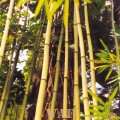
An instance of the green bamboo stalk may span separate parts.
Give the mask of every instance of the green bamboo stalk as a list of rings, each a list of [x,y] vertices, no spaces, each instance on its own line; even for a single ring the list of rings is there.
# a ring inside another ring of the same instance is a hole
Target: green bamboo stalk
[[[80,120],[80,100],[79,85],[79,81],[78,66],[78,37],[77,24],[75,12],[75,6],[74,9],[74,117],[73,115],[74,118],[72,119],[76,120]]]
[[[50,112],[49,120],[53,120],[54,115],[54,111],[56,103],[57,92],[58,90],[59,76],[60,70],[59,72],[60,68],[60,62],[61,50],[63,38],[64,30],[63,24],[62,26],[60,36],[59,41],[57,53],[56,66],[55,76],[54,83],[53,93],[51,105]]]
[[[48,20],[47,27],[45,40],[44,51],[43,66],[42,70],[41,79],[39,91],[38,96],[37,103],[36,107],[35,120],[41,120],[42,118],[42,113],[45,96],[45,94],[47,83],[48,68],[49,62],[49,51],[50,39],[52,24],[52,17]],[[52,7],[51,5],[50,10]]]
[[[11,53],[8,67],[9,69],[8,70],[6,79],[3,91],[1,96],[0,103],[0,115],[1,113],[2,107],[4,102],[7,89],[6,90],[9,80],[10,74],[12,61],[13,56],[14,48],[16,42],[14,40],[13,45],[11,51]]]
[[[90,66],[91,72],[90,70],[91,77],[92,91],[94,94],[98,94],[96,92],[96,84],[95,73],[94,66],[95,68],[94,63],[93,59],[94,61],[93,53],[93,49],[92,42],[90,34],[90,29],[89,24],[88,13],[87,2],[84,2],[84,10],[85,20],[86,30],[87,38],[89,53],[90,62]],[[91,98],[93,99],[93,105],[98,106],[98,103],[95,97]]]
[[[116,49],[116,54],[118,59],[119,59],[120,51],[119,50],[119,46],[116,34],[115,30],[114,19],[114,9],[113,0],[111,0],[111,17],[112,25],[112,29],[114,37]]]
[[[111,7],[112,5],[111,10],[111,16],[112,26],[114,38],[115,42],[116,50],[116,55],[118,60],[120,60],[120,50],[118,41],[115,30],[114,17],[114,9],[113,0],[111,0]],[[118,77],[120,74],[120,64],[118,64]],[[119,89],[120,87],[120,82],[119,84]],[[120,77],[119,78],[120,80]]]
[[[9,28],[12,15],[13,8],[14,4],[14,0],[10,0],[10,3],[8,13],[5,27],[4,32],[2,39],[0,50],[0,67],[2,63],[2,61],[4,54],[6,43],[6,42],[8,35]]]
[[[25,110],[27,102],[29,91],[30,86],[33,75],[34,67],[35,69],[36,55],[36,50],[34,50],[32,54],[31,68],[29,74],[28,80],[27,83],[24,97],[21,110],[20,115],[18,120],[23,120],[24,118]]]
[[[119,62],[120,58],[120,50],[118,41],[115,30],[114,17],[114,9],[113,0],[111,0],[111,19],[113,32],[114,40],[115,40],[116,52],[117,59]],[[118,80],[120,80],[120,65],[118,62],[117,66],[118,70],[117,69],[118,74],[119,78],[118,76]],[[118,87],[119,85],[119,105],[120,103],[120,81]]]
[[[18,60],[19,56],[20,48],[21,50],[22,41],[18,41],[19,43],[18,44],[18,48],[16,52],[15,59],[14,58],[13,68],[12,68],[10,76],[9,81],[6,88],[4,89],[7,89],[6,92],[5,98],[2,109],[0,116],[0,120],[5,120],[5,116],[6,114],[8,101],[11,87],[12,86],[12,82],[14,74],[14,70],[15,71]]]
[[[81,72],[82,76],[82,84],[83,96],[84,110],[86,117],[85,115],[85,120],[90,120],[90,116],[89,103],[88,94],[87,89],[87,85],[86,70],[86,61],[85,50],[83,37],[82,28],[81,24],[80,19],[79,7],[78,4],[74,3],[75,5],[76,16],[77,22],[78,31],[80,48],[81,58],[81,70],[82,74]]]

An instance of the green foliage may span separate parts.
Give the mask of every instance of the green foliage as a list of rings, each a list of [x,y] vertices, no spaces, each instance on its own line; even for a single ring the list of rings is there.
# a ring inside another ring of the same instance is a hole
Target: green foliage
[[[35,11],[35,17],[39,14],[39,10],[40,11],[43,4],[45,0],[39,0],[38,4]]]
[[[98,120],[102,120],[109,120],[107,119],[112,120],[114,120],[112,119],[116,120],[120,119],[120,116],[113,115],[111,110],[111,106],[112,102],[114,99],[117,93],[118,89],[118,87],[116,87],[113,91],[108,101],[109,102],[104,103],[106,102],[102,102],[104,101],[95,94],[89,90],[88,91],[91,96],[96,98],[97,100],[100,104],[99,106],[90,105],[91,109],[90,110],[90,112],[95,115],[92,116],[97,117],[100,119]]]
[[[48,2],[48,0],[45,0],[45,8],[48,20],[52,19],[51,18],[50,10]]]
[[[56,0],[58,1],[54,1],[49,4],[52,6],[51,12],[50,12],[52,16],[62,4],[64,1],[65,0]]]
[[[104,48],[107,52],[110,52],[109,49],[105,43],[100,39],[100,41]]]
[[[100,40],[104,48],[104,50],[98,50],[101,52],[97,53],[96,52],[96,56],[99,58],[95,60],[95,63],[98,65],[94,68],[97,69],[98,69],[98,73],[101,73],[107,69],[109,69],[108,74],[107,72],[105,80],[108,80],[114,69],[113,66],[116,66],[117,63],[118,65],[120,61],[118,61],[116,55],[115,55],[112,53],[110,51],[106,44],[101,40]]]

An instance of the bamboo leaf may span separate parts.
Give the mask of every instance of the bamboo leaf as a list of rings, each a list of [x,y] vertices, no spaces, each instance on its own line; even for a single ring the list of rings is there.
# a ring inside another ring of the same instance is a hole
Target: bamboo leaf
[[[57,1],[52,2],[54,3],[50,3],[50,5],[54,5],[53,6],[51,10],[51,15],[53,15],[62,4],[64,1],[65,0],[59,0]]]
[[[30,0],[19,0],[17,5],[19,8],[24,4]]]
[[[35,11],[35,17],[38,15],[41,8],[45,0],[39,0],[38,4]]]
[[[110,52],[109,49],[105,43],[100,39],[100,41],[104,48],[107,52]]]
[[[98,105],[100,106],[97,105],[89,105],[90,107],[100,110],[104,110],[106,108],[103,106]]]
[[[113,85],[113,87],[116,87],[120,82],[120,80],[117,80]]]
[[[99,111],[94,109],[90,109],[91,114],[92,113],[96,113],[98,117],[99,116],[103,116],[103,113],[99,112]]]
[[[110,97],[108,102],[109,106],[110,106],[118,90],[118,87],[116,87],[112,93]]]
[[[87,72],[92,71],[90,70],[95,70],[99,68],[105,67],[106,66],[110,66],[108,65],[99,65],[101,66],[97,66],[88,70]]]
[[[66,26],[68,26],[68,20],[69,8],[69,0],[65,0],[64,7],[64,13],[63,18],[65,27]]]
[[[107,60],[109,59],[101,58],[100,58],[102,62],[103,60],[103,63],[108,63],[111,62]]]
[[[88,89],[88,91],[91,96],[96,98],[98,102],[99,101],[104,107],[106,105],[101,98],[100,98],[95,94]]]
[[[110,58],[113,60],[115,60],[117,58],[114,54],[110,53],[109,54]]]
[[[107,80],[110,76],[113,70],[114,69],[110,69],[106,76],[105,80]]]
[[[99,64],[104,63],[102,60],[95,60],[94,62],[98,64],[99,62]]]
[[[45,0],[45,8],[47,15],[48,20],[50,20],[52,16],[50,13],[50,8],[49,7],[48,0]]]
[[[98,70],[98,74],[100,74],[101,73],[109,67],[109,65],[105,65],[107,66],[103,67]]]
[[[105,53],[96,53],[97,54],[94,54],[100,58],[102,58],[109,59],[109,55]]]

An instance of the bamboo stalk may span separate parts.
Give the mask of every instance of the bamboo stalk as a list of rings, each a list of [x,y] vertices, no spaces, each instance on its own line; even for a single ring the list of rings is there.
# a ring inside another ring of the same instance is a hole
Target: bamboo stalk
[[[113,0],[111,0],[111,15],[112,27],[113,31],[112,29],[113,33],[115,42],[116,50],[116,54],[119,60],[119,54],[120,54],[118,41],[117,38],[115,30],[114,19],[114,9]]]
[[[77,24],[75,12],[75,6],[74,9],[74,117],[73,115],[74,118],[72,119],[76,120],[80,120],[80,100],[79,85],[79,81],[78,66],[78,37]]]
[[[9,63],[9,69],[8,70],[6,79],[3,91],[1,96],[0,103],[0,115],[1,113],[2,107],[5,99],[7,88],[6,90],[9,80],[10,74],[12,61],[13,56],[14,48],[16,42],[14,40],[13,45],[11,51],[11,53]]]
[[[68,26],[65,26],[65,60],[64,73],[64,79],[63,92],[63,120],[67,120],[67,93],[68,89],[67,91],[68,85]]]
[[[90,70],[91,77],[92,91],[94,94],[98,94],[96,92],[96,84],[95,73],[94,66],[95,68],[94,63],[93,59],[94,61],[93,53],[93,49],[92,42],[90,34],[89,20],[88,17],[88,11],[87,2],[84,2],[84,10],[85,20],[86,30],[87,38],[89,53],[90,62],[90,66],[91,72]],[[98,103],[95,97],[92,97],[93,101],[93,105],[96,106],[98,106]],[[97,117],[96,119],[98,119]]]
[[[42,118],[42,113],[43,107],[45,96],[46,89],[47,83],[48,68],[49,62],[49,51],[50,39],[52,24],[52,15],[51,18],[48,20],[46,34],[45,41],[44,50],[43,65],[42,71],[41,78],[40,86],[38,95],[36,109],[35,116],[35,120],[41,120]],[[50,8],[51,11],[52,7],[52,5]]]
[[[114,38],[115,42],[116,50],[116,55],[118,60],[120,60],[120,50],[118,41],[115,30],[114,19],[114,9],[113,0],[111,0],[111,4],[112,8],[111,7],[112,12],[111,10],[111,16],[112,26]],[[120,64],[118,64],[118,77],[120,74]],[[119,84],[119,89],[120,87],[120,82]],[[120,80],[120,77],[119,78]]]
[[[120,51],[119,44],[116,34],[115,30],[114,17],[114,9],[113,0],[111,0],[111,20],[112,24],[113,34],[115,42],[116,52],[117,59],[119,62],[120,58]],[[118,75],[118,80],[120,80],[120,65],[118,62],[117,66],[118,70],[117,69]],[[119,106],[120,104],[120,81],[118,87],[119,85]]]
[[[2,63],[2,61],[4,54],[6,43],[6,42],[8,35],[9,28],[12,15],[13,8],[14,4],[14,0],[10,0],[10,3],[7,17],[6,22],[6,23],[3,36],[2,39],[0,50],[0,67]]]
[[[0,120],[5,120],[5,116],[6,114],[8,101],[11,87],[12,86],[12,82],[14,74],[15,69],[18,61],[20,49],[21,49],[22,41],[19,41],[18,45],[18,49],[17,49],[14,61],[12,70],[11,71],[11,72],[8,84],[6,88],[6,90],[7,88],[4,102],[0,116]]]
[[[20,113],[19,119],[17,120],[23,120],[24,119],[25,109],[27,102],[29,92],[30,86],[31,81],[33,76],[33,72],[34,70],[37,57],[37,53],[39,49],[40,45],[39,47],[40,41],[38,40],[35,41],[34,49],[32,55],[31,68],[29,72],[29,75],[26,87],[26,89],[23,101],[22,105],[22,109]],[[44,15],[43,21],[44,21],[40,30],[39,29],[38,37],[40,38],[42,35],[44,25],[45,21],[45,17]],[[41,19],[42,19],[42,15],[43,13],[42,11],[40,18]]]
[[[83,96],[84,110],[86,117],[85,115],[85,120],[90,120],[90,114],[89,105],[89,101],[87,89],[87,85],[86,70],[86,61],[85,50],[83,37],[82,28],[80,20],[80,16],[79,9],[78,5],[75,3],[74,2],[75,6],[76,15],[77,23],[78,31],[80,48],[81,58],[81,70],[82,74],[81,72],[82,76],[82,84]]]
[[[68,40],[69,42],[68,35],[68,25],[69,21],[68,20],[69,16],[68,18],[69,10],[69,0],[65,0],[64,5],[64,16],[63,20],[64,18],[65,32],[65,59],[64,70],[64,74],[63,89],[63,117],[62,115],[63,120],[67,120],[68,118],[67,113],[68,115],[67,111],[68,101],[67,103],[68,99],[67,101],[68,91],[68,59],[69,55],[68,50]]]
[[[58,90],[59,76],[60,70],[59,72],[60,68],[60,62],[61,50],[63,38],[64,28],[62,24],[62,26],[60,36],[59,41],[57,53],[56,66],[55,76],[54,83],[53,93],[51,105],[50,112],[49,120],[53,120],[54,115],[54,111],[56,103],[57,92]]]
[[[36,50],[34,50],[32,54],[31,68],[29,74],[29,75],[27,83],[24,97],[22,105],[22,107],[19,118],[18,120],[23,120],[24,118],[25,110],[27,102],[29,91],[30,86],[33,74],[34,68],[35,68],[36,56]]]

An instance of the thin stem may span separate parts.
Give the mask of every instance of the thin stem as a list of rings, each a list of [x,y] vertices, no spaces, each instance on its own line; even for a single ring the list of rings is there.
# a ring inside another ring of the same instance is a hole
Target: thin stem
[[[93,53],[92,40],[91,41],[90,30],[89,24],[88,13],[87,2],[84,2],[84,9],[85,21],[86,29],[87,37],[89,52],[90,62],[90,66],[91,72],[90,70],[91,77],[92,91],[95,95],[96,93],[96,84],[95,73],[94,66],[95,68],[94,63],[93,59],[94,61]],[[98,104],[98,103],[95,97],[93,97],[93,105],[97,106]]]
[[[56,66],[55,77],[54,84],[53,93],[51,105],[50,112],[50,116],[49,120],[53,120],[54,115],[54,111],[56,103],[57,92],[58,90],[59,76],[60,70],[59,72],[60,68],[60,62],[61,50],[63,38],[64,28],[62,24],[62,27],[59,41],[57,53]]]

